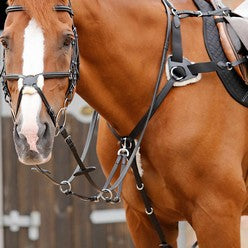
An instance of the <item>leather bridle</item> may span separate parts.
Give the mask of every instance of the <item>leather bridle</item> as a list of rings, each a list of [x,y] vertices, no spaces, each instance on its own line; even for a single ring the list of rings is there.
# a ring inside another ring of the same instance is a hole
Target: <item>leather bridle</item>
[[[78,36],[76,28],[72,23],[72,29],[74,36],[73,40],[71,41],[72,49],[72,54],[69,71],[60,72],[45,72],[34,75],[30,75],[16,74],[10,73],[6,74],[5,63],[5,50],[3,57],[3,68],[2,72],[3,82],[3,89],[5,96],[5,100],[10,104],[14,121],[17,116],[23,95],[23,91],[26,86],[33,87],[39,95],[46,108],[47,112],[56,128],[58,121],[57,119],[59,116],[55,114],[55,113],[39,86],[37,85],[37,81],[39,76],[43,76],[44,80],[51,79],[68,78],[69,82],[68,88],[65,95],[65,104],[64,109],[71,100],[74,92],[77,81],[79,78],[79,55]],[[17,102],[16,110],[14,111],[11,105],[11,95],[8,86],[8,81],[20,80],[18,79],[22,79],[23,86],[20,90]],[[54,6],[54,11],[64,12],[68,12],[71,18],[73,18],[73,11],[70,2],[68,6],[58,5]],[[21,11],[25,11],[25,8],[22,6],[10,6],[6,9],[6,13]]]
[[[95,167],[86,167],[83,162],[85,158],[90,145],[97,122],[98,114],[95,112],[93,116],[83,153],[81,159],[79,156],[70,136],[67,132],[64,126],[59,127],[59,131],[70,148],[78,164],[72,175],[68,180],[58,181],[51,176],[49,171],[43,169],[37,165],[34,169],[45,176],[55,185],[59,187],[62,193],[75,196],[85,201],[91,201],[96,202],[101,199],[107,202],[115,203],[119,202],[121,193],[123,180],[130,167],[132,167],[137,185],[137,188],[140,192],[145,205],[146,213],[150,218],[153,225],[161,241],[159,247],[170,247],[166,241],[163,231],[155,214],[152,207],[143,182],[139,174],[136,159],[136,154],[143,138],[147,126],[150,119],[163,100],[169,92],[176,80],[172,77],[157,98],[158,91],[165,65],[166,57],[169,45],[171,22],[169,17],[167,24],[167,30],[164,43],[160,68],[156,84],[154,90],[153,98],[149,110],[139,123],[135,129],[135,133],[141,133],[136,145],[132,137],[129,141],[130,136],[126,137],[121,137],[120,144],[121,147],[118,152],[116,161],[103,187],[98,187],[92,179],[89,173],[95,170]],[[45,79],[64,78],[69,77],[69,85],[65,97],[65,103],[71,101],[71,97],[74,91],[79,75],[79,60],[78,37],[74,24],[72,28],[75,38],[72,44],[73,50],[69,72],[47,72],[34,75],[6,74],[5,67],[5,60],[1,74],[3,78],[3,89],[6,101],[10,104],[14,117],[17,116],[21,101],[23,91],[25,86],[30,86],[34,88],[41,98],[46,108],[47,112],[51,118],[55,126],[57,126],[57,119],[60,112],[56,116],[53,110],[42,91],[37,84],[38,77],[41,75]],[[91,196],[85,196],[72,191],[71,182],[77,177],[82,175],[85,176],[89,183],[97,190],[98,194]],[[23,86],[20,91],[17,103],[16,111],[14,112],[11,105],[11,95],[8,88],[7,81],[19,80],[23,79]],[[73,18],[73,12],[69,0],[69,6],[58,5],[54,7],[54,11],[67,11]],[[21,6],[11,6],[6,9],[6,13],[26,10]],[[120,175],[117,181],[111,186],[111,182],[114,176],[117,172],[120,167]],[[168,17],[170,12],[167,0],[161,0],[166,10]],[[114,192],[118,187],[118,193]]]

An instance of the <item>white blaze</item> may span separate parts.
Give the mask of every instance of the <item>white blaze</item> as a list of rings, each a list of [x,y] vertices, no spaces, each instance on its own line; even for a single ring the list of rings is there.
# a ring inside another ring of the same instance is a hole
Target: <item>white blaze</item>
[[[37,22],[32,18],[29,23],[24,32],[24,48],[22,58],[23,58],[23,62],[22,75],[35,75],[44,72],[44,37],[42,29],[38,26]],[[22,124],[20,133],[26,137],[27,141],[30,146],[30,150],[37,151],[36,143],[38,140],[38,133],[39,127],[37,121],[41,108],[42,102],[37,92],[32,92],[31,93],[32,89],[27,89],[30,87],[25,87],[23,97],[22,97],[20,109],[22,118]],[[43,76],[39,76],[38,82],[38,86],[42,89],[44,84],[44,80]],[[23,81],[20,79],[18,82],[18,86],[19,90],[23,85]]]

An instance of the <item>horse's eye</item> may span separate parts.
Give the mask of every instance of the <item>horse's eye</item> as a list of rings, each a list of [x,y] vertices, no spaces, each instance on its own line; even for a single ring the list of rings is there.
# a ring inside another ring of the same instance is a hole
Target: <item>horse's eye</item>
[[[63,43],[64,47],[69,47],[71,44],[73,40],[74,39],[70,36],[66,37],[66,39],[64,41],[64,45]]]
[[[8,40],[4,38],[0,38],[0,40],[2,44],[2,46],[6,49],[8,49],[9,45]]]

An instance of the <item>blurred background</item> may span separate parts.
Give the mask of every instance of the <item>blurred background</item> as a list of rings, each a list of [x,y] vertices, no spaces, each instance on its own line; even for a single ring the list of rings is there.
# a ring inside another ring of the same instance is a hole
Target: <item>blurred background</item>
[[[133,245],[129,235],[125,221],[125,215],[123,210],[121,204],[113,205],[108,205],[104,203],[88,203],[69,197],[64,196],[58,189],[51,184],[43,177],[36,173],[31,171],[30,167],[24,166],[18,162],[12,138],[12,122],[9,110],[1,96],[0,105],[0,217],[0,248],[109,248],[132,248]],[[69,119],[67,123],[68,129],[71,133],[77,148],[81,152],[85,141],[89,122],[91,118],[92,111],[90,107],[77,96],[69,110]],[[48,169],[60,181],[69,178],[76,164],[70,152],[61,137],[57,137],[55,141],[53,156],[51,160],[44,168]],[[185,222],[180,222],[180,235],[178,240],[179,248],[183,248],[190,247],[195,240],[195,235],[190,226]],[[97,171],[92,175],[101,186],[104,182],[104,177],[101,171],[95,152],[95,140],[91,147],[86,163],[97,167]],[[89,184],[79,177],[73,188],[74,191],[90,195],[94,192]],[[248,222],[244,217],[242,220],[242,248],[248,247],[248,241],[246,240],[248,236]],[[0,0],[0,34],[3,27],[5,16],[6,0]],[[223,1],[228,4],[236,2],[232,0]],[[2,54],[0,49],[0,62]]]

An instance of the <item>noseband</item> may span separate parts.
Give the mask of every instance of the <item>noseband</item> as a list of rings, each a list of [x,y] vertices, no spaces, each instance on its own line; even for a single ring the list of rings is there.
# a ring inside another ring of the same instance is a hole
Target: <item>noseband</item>
[[[27,86],[34,88],[41,98],[46,108],[47,112],[51,119],[54,125],[57,126],[57,121],[58,115],[56,115],[39,86],[37,85],[37,81],[39,76],[43,76],[44,79],[50,79],[69,78],[69,83],[68,88],[65,95],[65,108],[67,103],[71,101],[73,93],[75,89],[76,84],[79,77],[79,55],[78,36],[76,28],[73,23],[72,28],[74,38],[71,43],[72,47],[72,54],[69,71],[61,72],[45,72],[34,75],[11,74],[13,73],[6,74],[5,63],[5,52],[4,50],[2,75],[3,79],[3,89],[5,97],[6,102],[11,105],[11,95],[8,86],[7,82],[22,79],[23,85],[21,89],[18,97],[16,111],[13,111],[12,106],[11,107],[12,112],[14,119],[16,118],[21,102],[24,88]],[[71,18],[73,18],[73,11],[71,7],[70,2],[68,6],[58,5],[54,6],[54,11],[62,12],[68,12]],[[21,6],[11,6],[6,9],[6,13],[21,11],[25,11],[25,8]]]

